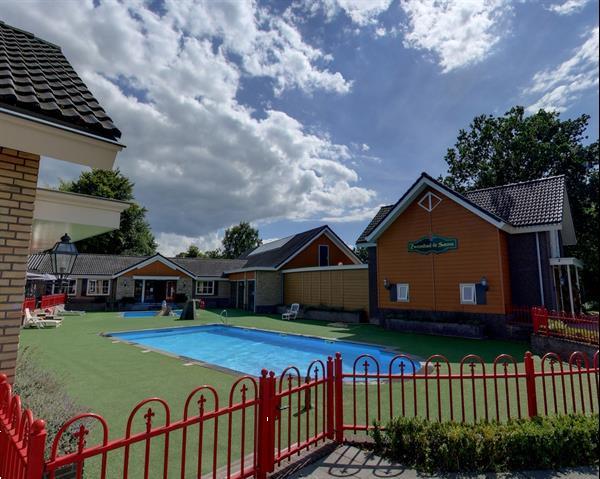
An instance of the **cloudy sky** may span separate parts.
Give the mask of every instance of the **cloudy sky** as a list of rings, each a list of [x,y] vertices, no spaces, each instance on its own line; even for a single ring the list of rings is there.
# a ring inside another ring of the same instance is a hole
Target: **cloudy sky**
[[[559,109],[564,117],[591,114],[590,134],[595,140],[598,129],[598,0],[275,0],[271,2],[246,0],[114,0],[0,0],[0,19],[62,46],[63,51],[122,131],[127,149],[119,155],[117,165],[136,182],[136,198],[149,209],[149,218],[163,254],[175,253],[194,243],[205,249],[217,247],[224,228],[245,219],[257,225],[264,239],[275,239],[327,222],[351,245],[380,205],[394,202],[423,170],[435,176],[445,172],[444,153],[454,143],[458,130],[480,113],[502,114],[512,106]],[[58,178],[73,179],[80,168],[46,158],[39,183],[56,186]]]

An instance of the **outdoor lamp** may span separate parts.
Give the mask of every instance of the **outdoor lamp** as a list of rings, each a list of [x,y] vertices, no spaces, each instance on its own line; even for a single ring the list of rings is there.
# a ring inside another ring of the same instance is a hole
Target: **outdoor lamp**
[[[488,286],[488,281],[486,277],[485,276],[481,276],[483,277],[480,279],[480,283],[486,290]]]
[[[390,285],[389,286],[389,282],[387,278],[384,278],[384,280],[383,284],[385,289],[389,289]]]
[[[78,252],[69,235],[65,233],[61,238],[60,241],[55,244],[53,248],[48,251],[50,255],[51,261],[52,273],[60,279],[61,281],[65,279],[72,273],[75,262],[78,255]]]

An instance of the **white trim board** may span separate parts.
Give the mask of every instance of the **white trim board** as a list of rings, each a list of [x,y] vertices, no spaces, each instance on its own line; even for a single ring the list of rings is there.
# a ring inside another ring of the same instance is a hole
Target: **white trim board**
[[[358,270],[368,269],[368,264],[353,264],[351,265],[334,266],[320,267],[316,267],[296,268],[280,270],[283,274],[290,273],[305,272],[328,271]]]
[[[125,146],[114,141],[81,131],[15,112],[0,107],[0,143],[5,147],[42,156],[46,156],[65,161],[101,169],[112,169],[118,152],[122,150]]]
[[[174,270],[179,271],[183,273],[187,276],[191,278],[195,278],[195,275],[189,271],[173,262],[159,253],[139,262],[113,275],[114,279],[126,273],[142,268],[151,264],[158,261]]]

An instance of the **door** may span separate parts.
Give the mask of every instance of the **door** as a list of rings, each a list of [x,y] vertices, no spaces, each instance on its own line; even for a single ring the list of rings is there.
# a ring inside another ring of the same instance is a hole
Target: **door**
[[[251,311],[254,311],[255,299],[255,281],[253,280],[249,280],[248,283],[248,300],[247,309]]]
[[[169,302],[170,300],[170,302],[174,301],[174,299],[176,292],[176,281],[166,281],[166,291],[165,300]]]
[[[243,309],[245,304],[244,295],[244,289],[245,291],[244,285],[244,281],[238,281],[237,286],[237,290],[238,290],[236,307],[240,309]]]

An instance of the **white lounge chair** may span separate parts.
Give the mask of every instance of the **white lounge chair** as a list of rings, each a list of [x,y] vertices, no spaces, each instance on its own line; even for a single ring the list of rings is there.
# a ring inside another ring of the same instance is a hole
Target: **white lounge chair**
[[[77,316],[85,315],[86,311],[81,311],[67,310],[65,309],[65,305],[58,305],[53,309],[54,314],[62,316],[66,316],[79,315]]]
[[[284,313],[282,315],[282,319],[289,320],[296,319],[298,314],[299,310],[300,307],[298,303],[293,303],[289,309]]]
[[[62,318],[58,319],[47,319],[32,315],[30,310],[27,307],[25,310],[25,316],[23,324],[23,327],[27,328],[31,328],[35,327],[37,328],[54,327],[59,327],[62,323]]]

